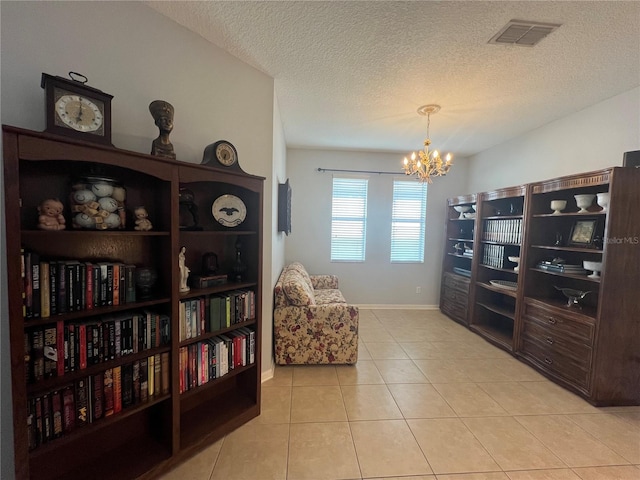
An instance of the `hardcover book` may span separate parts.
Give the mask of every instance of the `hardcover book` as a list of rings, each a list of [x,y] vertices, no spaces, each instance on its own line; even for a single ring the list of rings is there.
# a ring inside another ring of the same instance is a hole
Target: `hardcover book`
[[[104,373],[104,416],[109,416],[114,414],[114,399],[113,376],[113,371],[111,368],[107,368]]]
[[[76,381],[75,387],[76,411],[76,420],[75,424],[79,427],[85,426],[90,422],[89,411],[89,397],[88,378],[83,378]]]

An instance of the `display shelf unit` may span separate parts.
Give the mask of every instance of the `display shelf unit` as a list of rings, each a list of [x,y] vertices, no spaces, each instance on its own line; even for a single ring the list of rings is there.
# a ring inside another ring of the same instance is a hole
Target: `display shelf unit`
[[[3,148],[9,316],[11,353],[13,421],[16,479],[153,479],[260,413],[260,391],[263,178],[237,170],[190,164],[48,134],[3,125]],[[58,263],[70,260],[93,263],[104,262],[152,268],[158,275],[150,297],[113,305],[98,306],[33,318],[25,318],[26,283],[22,260],[35,252],[41,261]],[[40,353],[31,340],[42,332],[90,331],[98,338],[98,325],[120,325],[124,339],[125,318],[140,324],[158,325],[157,337],[161,342],[135,348],[131,345],[108,358],[95,357],[93,363],[58,372],[46,378],[32,375],[33,359],[28,355]],[[100,385],[107,371],[129,372],[153,358],[163,362],[155,378],[159,389],[145,401],[123,385],[136,401],[123,397],[122,410],[100,419],[95,406],[108,398],[97,389],[90,391],[94,418],[85,425],[57,431],[55,438],[29,426],[33,404],[50,405],[52,417],[63,412],[53,399],[63,401],[58,392],[71,390],[75,409],[79,403],[78,384]],[[76,176],[90,175],[120,179],[126,190],[127,225],[122,230],[73,230],[69,195]],[[255,335],[254,362],[247,360],[219,378],[201,376],[201,384],[180,394],[185,367],[181,362],[182,349],[211,340],[221,335],[248,337],[247,328]],[[187,340],[180,340],[181,303],[235,295],[239,290],[252,295],[254,316],[212,330],[206,327]],[[220,273],[229,273],[229,282],[180,294],[178,253],[184,245],[191,276],[202,273],[201,255],[212,251],[218,256]],[[214,199],[229,194],[239,197],[247,207],[246,220],[236,227],[218,225],[210,212]],[[39,231],[37,207],[46,198],[59,198],[63,202],[67,229],[60,231]],[[180,228],[180,190],[184,186],[193,192],[201,231],[185,231]],[[133,231],[133,207],[145,204],[154,229],[150,231]],[[239,248],[243,268],[236,266]],[[159,322],[167,320],[161,336]]]
[[[640,279],[640,169],[612,167],[607,169],[562,177],[511,188],[477,194],[478,215],[474,243],[477,247],[472,265],[470,295],[470,329],[533,367],[558,384],[582,396],[596,406],[640,405],[640,369],[637,362],[638,340],[640,336],[640,302],[635,300]],[[575,195],[595,195],[599,193],[610,194],[606,210],[598,205],[595,198],[585,212],[579,213]],[[583,261],[602,262],[601,274],[596,277],[589,277],[590,271],[554,267],[550,270],[546,262],[580,266]],[[587,293],[577,306],[571,305],[560,289],[572,289]],[[554,213],[550,206],[551,200],[563,200],[568,203],[561,213]],[[519,271],[513,272],[513,264],[505,262],[507,256],[520,256]],[[491,284],[491,280],[515,282],[515,289],[508,289]],[[501,228],[509,223],[518,222],[515,227]],[[445,269],[443,282],[451,282]]]
[[[443,273],[441,285],[440,310],[454,320],[464,325],[468,325],[469,300],[470,296],[472,270],[475,235],[475,217],[476,195],[468,195],[459,197],[448,199],[446,208],[445,241],[445,254],[443,260]],[[464,206],[470,209],[466,212],[457,212],[454,207]]]
[[[596,405],[640,404],[640,370],[634,359],[638,349],[640,304],[633,299],[640,281],[640,208],[640,170],[630,168],[614,167],[609,169],[563,177],[530,185],[531,205],[529,246],[524,278],[523,332],[520,339],[519,354],[523,359],[566,387],[580,394]],[[586,273],[567,273],[543,270],[538,264],[554,259],[563,259],[567,264],[582,265],[584,260],[602,262],[602,272],[598,278],[589,278]],[[609,193],[610,200],[606,210],[599,206],[596,197],[586,213],[579,213],[574,195]],[[589,292],[577,307],[568,307],[566,298],[556,287]],[[576,245],[573,235],[578,221],[589,225],[588,235],[578,239],[580,243]],[[568,206],[559,214],[550,213],[551,200],[565,200]]]
[[[510,261],[507,257],[522,257],[521,244],[523,239],[526,186],[518,186],[479,194],[477,228],[478,247],[475,267],[475,287],[472,302],[470,328],[489,341],[510,352],[515,351],[515,337],[517,333],[517,314],[520,304],[520,284],[518,271],[513,270],[518,264]],[[515,290],[491,284],[490,281],[500,281],[513,282],[518,285]]]

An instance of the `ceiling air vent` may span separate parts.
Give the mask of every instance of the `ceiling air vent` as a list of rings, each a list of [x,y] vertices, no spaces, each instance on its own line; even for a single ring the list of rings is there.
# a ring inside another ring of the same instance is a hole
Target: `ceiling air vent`
[[[499,31],[494,37],[490,39],[488,43],[492,44],[511,45],[516,45],[530,47],[534,46],[560,26],[560,24],[555,24],[538,22],[515,20],[511,20],[508,24]]]

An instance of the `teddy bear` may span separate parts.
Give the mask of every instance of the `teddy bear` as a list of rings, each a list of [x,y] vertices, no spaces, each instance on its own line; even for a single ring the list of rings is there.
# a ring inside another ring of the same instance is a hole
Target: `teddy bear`
[[[45,230],[62,230],[66,228],[65,219],[62,214],[63,208],[63,204],[57,199],[47,199],[42,202],[38,208],[39,218],[38,228]]]
[[[141,206],[134,209],[134,215],[136,219],[135,221],[135,225],[134,229],[138,231],[148,231],[152,229],[152,224],[148,218],[148,214],[145,207]]]

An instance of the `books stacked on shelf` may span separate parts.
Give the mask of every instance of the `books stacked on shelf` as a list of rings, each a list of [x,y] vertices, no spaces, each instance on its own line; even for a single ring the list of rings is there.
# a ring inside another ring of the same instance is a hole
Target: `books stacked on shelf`
[[[44,259],[38,253],[23,249],[22,253],[24,305],[23,314],[26,319],[43,318],[63,313],[93,309],[100,307],[123,305],[136,302],[135,273],[135,265],[130,265],[119,262],[103,262],[95,263],[78,260]]]
[[[483,240],[488,241],[504,243],[514,243],[519,244],[521,241],[522,219],[494,219],[490,220],[485,220],[484,223]]]
[[[464,249],[462,255],[465,257],[472,258],[473,256],[473,249],[465,244]]]
[[[66,373],[85,369],[89,366],[115,359],[127,355],[170,344],[170,318],[166,315],[147,311],[142,312],[127,312],[116,315],[107,315],[88,322],[77,323],[59,321],[52,325],[25,330],[25,356],[27,383],[33,383],[48,378],[62,376]]]
[[[582,265],[576,265],[561,263],[550,261],[541,261],[536,267],[551,272],[562,273],[572,275],[586,275],[590,272],[584,269]]]
[[[211,333],[255,318],[255,293],[250,290],[236,290],[220,295],[215,295],[180,301],[180,320],[179,325],[180,341],[196,338],[205,333]]]
[[[470,278],[472,273],[471,270],[466,269],[458,267],[453,267],[453,270],[454,272],[459,274]]]
[[[483,257],[482,261],[483,265],[492,267],[497,268],[504,268],[505,247],[501,245],[484,245],[483,253]]]
[[[241,327],[224,335],[221,335],[180,348],[179,361],[180,376],[179,377],[180,393],[188,391],[227,374],[230,370],[255,363],[255,332],[247,327]]]
[[[124,409],[168,394],[170,390],[170,366],[169,351],[130,363],[107,369],[103,372],[78,379],[73,383],[54,390],[27,400],[27,429],[29,450],[33,449],[67,435],[77,429],[118,413]]]

